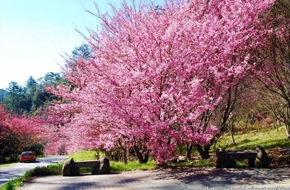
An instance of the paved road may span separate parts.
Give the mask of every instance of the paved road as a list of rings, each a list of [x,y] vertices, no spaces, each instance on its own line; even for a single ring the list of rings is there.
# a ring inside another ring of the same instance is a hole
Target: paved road
[[[35,163],[19,163],[6,167],[1,167],[0,170],[0,186],[1,186],[5,183],[11,179],[18,178],[16,177],[21,177],[25,172],[35,168],[35,167],[40,166],[44,166],[58,162],[59,162],[65,159],[68,156],[50,156],[42,158],[37,158]]]
[[[79,190],[77,189],[86,190],[148,190],[152,189],[153,190],[196,190],[218,190],[222,189],[227,190],[239,189],[248,190],[253,189],[257,190],[282,189],[290,189],[290,168],[272,169],[227,169],[205,168],[188,168],[190,169],[168,170],[138,171],[117,173],[108,175],[83,175],[75,177],[52,176],[35,178],[35,179],[25,182],[23,187],[18,190]]]

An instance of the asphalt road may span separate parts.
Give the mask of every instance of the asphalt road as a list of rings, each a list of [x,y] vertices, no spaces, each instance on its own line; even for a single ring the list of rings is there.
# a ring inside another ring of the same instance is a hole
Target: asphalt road
[[[104,175],[97,175],[85,174],[78,176],[70,177],[66,177],[59,175],[53,176],[39,177],[26,181],[23,186],[18,189],[21,190],[100,190],[290,190],[290,168],[273,168],[269,169],[245,168],[241,168],[219,169],[211,167],[196,167],[197,168],[165,169],[143,171],[136,171],[115,173]]]
[[[14,164],[10,166],[0,168],[0,186],[12,179],[20,177],[26,173],[24,172],[26,172],[35,168],[36,167],[41,166],[45,166],[59,162],[65,159],[68,156],[61,156],[57,155],[59,156],[50,156],[42,158],[38,158],[37,157],[36,162],[28,163],[20,163]]]

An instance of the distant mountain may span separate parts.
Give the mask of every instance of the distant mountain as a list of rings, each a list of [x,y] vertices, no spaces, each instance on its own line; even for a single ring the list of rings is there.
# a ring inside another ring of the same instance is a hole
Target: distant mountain
[[[8,95],[8,92],[6,90],[2,89],[0,89],[0,102],[3,102],[4,98]]]

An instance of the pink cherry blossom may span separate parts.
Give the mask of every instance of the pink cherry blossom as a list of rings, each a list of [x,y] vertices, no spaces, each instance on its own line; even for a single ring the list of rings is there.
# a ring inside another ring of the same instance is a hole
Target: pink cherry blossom
[[[201,119],[202,115],[215,109],[222,99],[227,91],[241,79],[246,76],[248,71],[254,69],[255,65],[248,62],[252,58],[250,53],[252,49],[262,46],[264,37],[268,31],[264,31],[260,23],[261,17],[273,4],[275,0],[248,0],[222,1],[218,0],[202,1],[195,0],[187,1],[181,1],[175,0],[162,6],[162,11],[157,11],[152,5],[144,5],[135,9],[129,5],[125,4],[119,9],[115,9],[112,16],[99,14],[95,14],[102,22],[102,26],[99,31],[90,31],[90,38],[88,42],[93,50],[93,59],[85,60],[80,58],[75,64],[68,64],[64,72],[66,77],[75,87],[60,86],[56,89],[49,88],[50,91],[63,98],[63,102],[58,102],[49,108],[51,114],[48,118],[57,128],[58,135],[64,138],[69,152],[85,148],[101,148],[109,150],[120,145],[120,141],[129,148],[133,148],[144,156],[151,154],[158,163],[163,163],[173,158],[176,147],[182,143],[199,144],[207,144],[218,132],[217,128],[210,123]]]

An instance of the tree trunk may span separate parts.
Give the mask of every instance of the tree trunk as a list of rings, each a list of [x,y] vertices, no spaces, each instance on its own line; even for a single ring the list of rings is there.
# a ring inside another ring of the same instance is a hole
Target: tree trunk
[[[276,115],[275,117],[273,113],[272,115],[273,119],[274,127],[277,131],[279,130],[278,127]]]
[[[123,151],[124,159],[124,163],[127,164],[128,162],[128,147],[127,149],[126,144],[123,145],[120,140],[118,140],[120,147]]]
[[[120,148],[123,150],[124,162],[126,165],[128,163],[127,150],[127,149],[125,146],[124,148]]]
[[[232,127],[228,127],[228,130],[231,136],[232,142],[235,147],[236,145],[233,132],[233,125]]]
[[[125,164],[129,163],[128,162],[129,156],[129,148],[126,148],[126,151],[124,157],[125,155],[124,159],[125,157]]]
[[[140,149],[136,146],[134,146],[134,149],[138,159],[139,163],[147,163],[149,159],[149,155],[148,152],[142,154],[140,151]]]
[[[209,154],[209,149],[211,145],[209,144],[207,145],[202,146],[200,145],[195,145],[195,146],[197,149],[202,159],[208,159],[210,157]]]
[[[190,160],[191,160],[191,156],[192,148],[193,148],[192,144],[187,144],[186,147],[186,151],[187,159]]]

